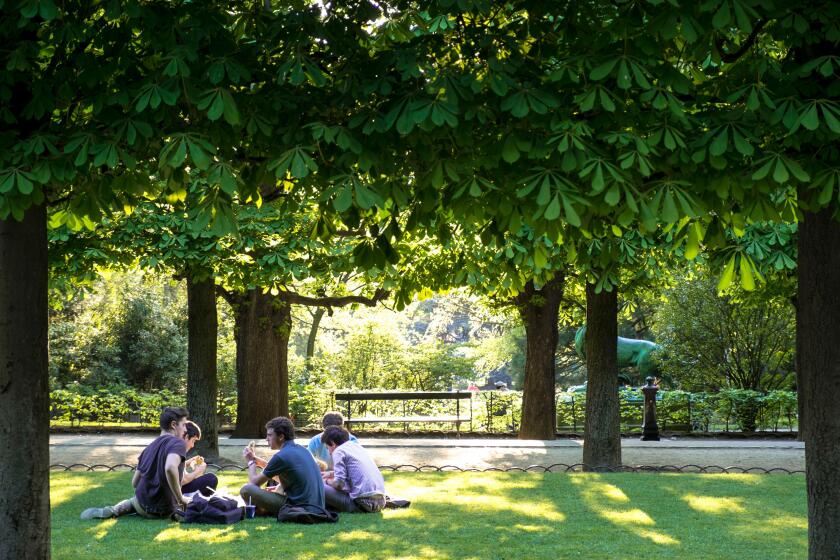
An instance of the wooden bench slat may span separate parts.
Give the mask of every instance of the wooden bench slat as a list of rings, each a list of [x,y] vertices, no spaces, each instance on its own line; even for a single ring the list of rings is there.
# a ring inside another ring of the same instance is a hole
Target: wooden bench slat
[[[472,399],[472,392],[468,391],[444,391],[440,392],[428,391],[421,391],[419,392],[389,392],[367,393],[363,392],[359,393],[335,393],[334,397],[338,401],[377,400],[427,400],[450,399]]]
[[[345,422],[350,424],[355,423],[396,423],[425,422],[431,423],[438,422],[470,422],[469,417],[447,416],[406,416],[404,417],[362,417],[345,419]]]

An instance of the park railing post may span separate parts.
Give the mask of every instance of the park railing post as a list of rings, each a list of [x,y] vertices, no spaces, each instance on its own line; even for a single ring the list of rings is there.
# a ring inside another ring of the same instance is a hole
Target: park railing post
[[[644,395],[644,417],[641,440],[646,441],[660,441],[659,430],[656,418],[656,395],[658,391],[658,386],[654,384],[654,377],[647,377],[645,386],[641,389]]]

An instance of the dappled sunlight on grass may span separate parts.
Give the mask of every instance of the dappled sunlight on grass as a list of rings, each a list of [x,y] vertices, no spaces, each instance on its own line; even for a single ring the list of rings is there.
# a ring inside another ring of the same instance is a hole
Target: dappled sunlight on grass
[[[555,510],[552,504],[535,500],[520,503],[505,501],[498,496],[486,495],[462,495],[460,496],[453,496],[441,499],[441,502],[459,506],[473,506],[484,512],[491,511],[502,512],[512,512],[524,516],[533,517],[549,521],[562,522],[567,518],[564,514]]]
[[[108,519],[100,522],[93,528],[87,530],[87,532],[93,535],[96,540],[101,540],[105,538],[117,522],[117,519]]]
[[[521,524],[516,524],[512,527],[517,530],[532,533],[537,532],[545,532],[550,533],[554,531],[554,529],[550,527],[546,526],[541,526]]]
[[[343,542],[363,540],[374,541],[382,541],[382,536],[378,534],[362,530],[354,530],[339,534],[336,538],[339,542]]]
[[[56,477],[52,476],[50,486],[50,499],[52,507],[57,507],[71,500],[76,497],[91,491],[102,487],[102,483],[98,481],[91,476],[83,477]]]
[[[624,511],[614,510],[604,510],[600,512],[603,517],[614,523],[619,524],[650,525],[654,525],[655,523],[653,519],[646,513],[639,509],[633,509]]]
[[[727,497],[702,496],[691,494],[687,494],[683,498],[692,509],[702,512],[715,514],[734,513],[742,513],[746,510],[743,505],[743,499]]]
[[[808,526],[807,517],[803,516],[797,517],[789,515],[778,515],[766,521],[766,526],[771,529],[788,528],[793,528],[803,530],[807,530]]]
[[[270,518],[245,521],[233,526],[190,526],[130,517],[100,522],[81,522],[78,515],[84,508],[115,503],[130,493],[130,473],[58,473],[52,480],[53,493],[62,499],[53,505],[53,558],[68,560],[188,557],[231,559],[249,558],[303,560],[482,560],[486,558],[526,558],[530,560],[556,560],[560,558],[664,560],[711,558],[718,560],[769,559],[798,559],[807,555],[807,538],[804,478],[749,475],[630,474],[620,473],[384,473],[388,495],[412,501],[409,509],[387,510],[377,515],[341,514],[338,524],[307,526],[280,524]],[[221,473],[221,487],[236,492],[246,479],[242,473]]]
[[[651,541],[656,544],[663,545],[679,545],[681,542],[663,533],[644,529],[636,531],[638,535]]]
[[[238,540],[242,540],[249,536],[248,532],[244,530],[238,530],[233,526],[228,526],[221,528],[211,527],[204,527],[200,528],[188,525],[178,525],[164,529],[153,539],[158,542],[173,541],[196,543],[223,543]]]

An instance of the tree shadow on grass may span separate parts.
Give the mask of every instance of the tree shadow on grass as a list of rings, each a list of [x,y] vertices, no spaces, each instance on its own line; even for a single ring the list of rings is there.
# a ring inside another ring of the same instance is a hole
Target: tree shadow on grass
[[[54,507],[54,558],[151,558],[179,556],[217,558],[296,558],[316,560],[378,558],[450,558],[457,559],[514,558],[555,559],[566,557],[591,558],[736,558],[727,554],[728,539],[741,537],[725,531],[721,514],[694,510],[686,500],[672,496],[670,506],[661,496],[668,491],[648,492],[663,475],[652,475],[650,482],[639,474],[583,475],[520,473],[387,473],[386,477],[388,492],[413,501],[411,508],[370,515],[342,515],[338,524],[307,526],[280,524],[269,518],[250,520],[231,526],[190,526],[130,517],[99,522],[82,522],[77,517],[83,508],[114,503],[130,494],[130,474],[75,473],[55,478],[59,487],[73,486],[62,477],[80,478],[79,492],[71,495],[64,489],[64,499]],[[711,537],[706,539],[703,555],[691,555],[687,544],[704,537],[691,534],[691,524],[681,524],[681,517],[705,518]],[[241,474],[222,473],[221,486],[234,491],[245,481]],[[681,493],[702,496],[700,482],[676,485]],[[646,531],[658,532],[678,543],[654,541]],[[86,486],[87,478],[94,480],[98,487]],[[668,515],[668,507],[681,508]],[[784,555],[772,554],[766,557],[780,558]]]

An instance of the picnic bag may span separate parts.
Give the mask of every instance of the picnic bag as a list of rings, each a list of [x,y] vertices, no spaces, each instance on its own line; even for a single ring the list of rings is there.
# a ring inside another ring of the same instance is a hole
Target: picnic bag
[[[235,500],[218,496],[214,496],[208,499],[196,494],[187,506],[183,521],[185,523],[220,524],[232,524],[240,521],[243,517],[243,508],[239,506]]]

